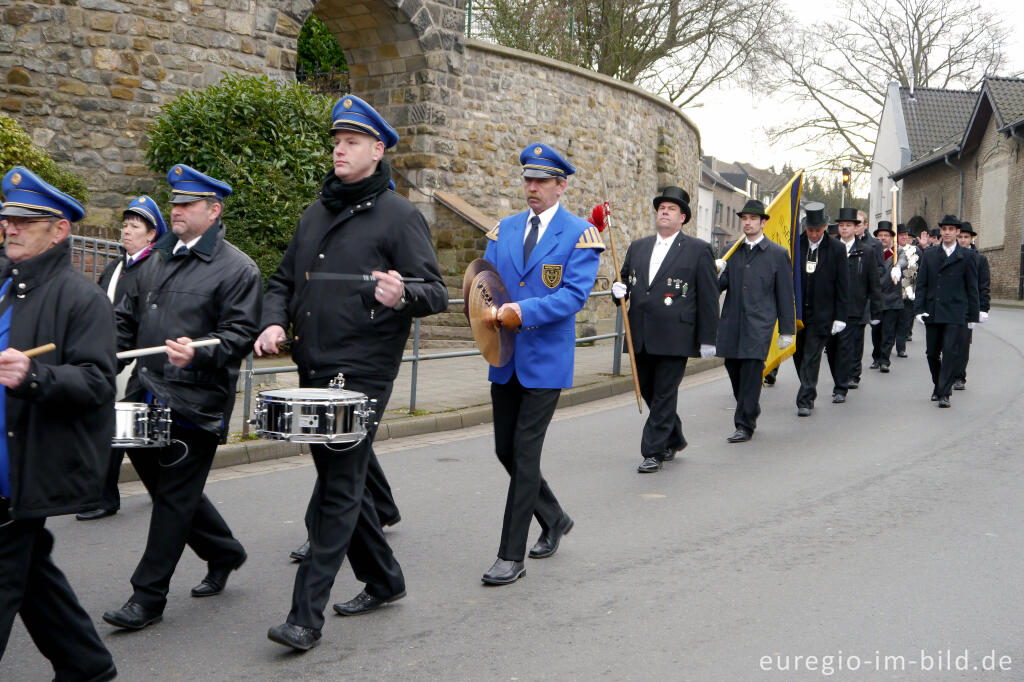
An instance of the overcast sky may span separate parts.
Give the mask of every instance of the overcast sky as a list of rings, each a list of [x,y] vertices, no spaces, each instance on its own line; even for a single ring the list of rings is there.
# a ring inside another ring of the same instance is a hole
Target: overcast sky
[[[703,152],[729,162],[742,161],[766,168],[773,165],[779,170],[787,160],[797,169],[814,162],[813,152],[801,148],[791,149],[785,144],[773,146],[768,143],[764,128],[785,121],[785,103],[767,93],[750,93],[747,89],[736,88],[707,93],[697,100],[704,106],[683,109],[701,130]],[[1024,3],[1020,0],[981,0],[982,7],[998,12],[1004,16],[1013,36],[1007,54],[1010,70],[1024,70]],[[806,20],[825,19],[837,13],[838,4],[832,0],[785,0],[794,14]]]

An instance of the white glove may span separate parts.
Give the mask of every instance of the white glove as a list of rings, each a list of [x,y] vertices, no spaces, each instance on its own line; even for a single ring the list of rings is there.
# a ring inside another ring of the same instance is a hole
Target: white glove
[[[727,261],[723,259],[716,259],[715,263],[717,274],[721,275],[726,269],[727,265]]]
[[[627,288],[625,284],[619,281],[612,283],[611,290],[612,294],[616,299],[620,299],[624,298],[627,292]]]
[[[902,272],[899,266],[893,266],[890,274],[891,274],[892,281],[896,284],[901,280]]]
[[[702,344],[700,346],[700,358],[706,358],[713,357],[716,353],[716,345]]]
[[[832,325],[831,332],[832,336],[842,332],[847,326],[846,322],[835,320]]]
[[[877,325],[881,322],[880,321],[879,319],[874,319],[870,320],[870,325],[873,326]]]
[[[989,317],[989,313],[984,311],[980,311],[982,312],[979,312],[979,323],[986,323]]]
[[[973,322],[969,322],[968,321],[967,326],[969,330],[973,330],[975,327],[977,323]]]
[[[783,350],[790,346],[794,342],[794,337],[791,335],[780,335],[778,341],[777,346],[779,350]]]
[[[927,313],[922,313],[918,315],[917,314],[916,318],[921,324],[925,324],[925,318],[929,316],[929,314]]]

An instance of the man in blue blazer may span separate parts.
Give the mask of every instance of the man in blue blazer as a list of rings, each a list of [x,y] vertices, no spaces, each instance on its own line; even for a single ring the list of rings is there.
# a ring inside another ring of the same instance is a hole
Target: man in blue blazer
[[[559,205],[559,199],[576,169],[548,145],[536,143],[528,145],[520,155],[528,210],[504,219],[486,235],[490,241],[483,257],[495,266],[513,299],[498,311],[504,325],[510,317],[520,324],[513,356],[505,366],[490,368],[496,455],[511,477],[497,559],[481,579],[488,585],[512,584],[525,574],[524,560],[531,517],[536,517],[543,532],[529,553],[532,559],[549,557],[556,553],[561,537],[572,529],[573,520],[563,511],[539,469],[544,437],[562,389],[572,386],[575,343],[575,314],[583,307],[595,281],[603,244],[596,228]]]

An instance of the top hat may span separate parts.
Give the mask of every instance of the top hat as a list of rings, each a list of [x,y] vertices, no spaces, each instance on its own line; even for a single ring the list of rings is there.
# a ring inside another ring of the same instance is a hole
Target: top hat
[[[528,178],[564,178],[577,172],[575,167],[567,161],[551,147],[542,143],[531,143],[522,150],[519,159],[523,167],[522,176]]]
[[[691,210],[689,204],[689,196],[687,192],[681,188],[676,186],[666,186],[661,192],[661,194],[653,199],[653,204],[656,211],[659,208],[660,204],[667,201],[677,204],[685,215],[684,224],[689,223],[691,216]]]
[[[397,133],[387,121],[366,102],[358,97],[349,94],[342,97],[335,103],[332,109],[332,118],[331,133],[341,130],[363,133],[383,142],[386,148],[394,147],[400,141]]]
[[[138,215],[150,224],[148,225],[156,230],[156,238],[159,239],[166,231],[166,225],[161,212],[152,198],[146,195],[141,195],[133,200],[123,214],[122,219],[130,214]]]
[[[742,216],[744,213],[757,215],[767,220],[769,216],[765,211],[764,205],[761,201],[754,199],[749,199],[745,204],[741,210],[736,212],[736,216]]]
[[[190,203],[203,199],[212,198],[222,200],[233,193],[229,184],[213,178],[183,164],[177,164],[168,171],[167,178],[172,188],[171,204]]]
[[[808,202],[805,207],[806,214],[805,219],[805,228],[819,228],[827,226],[828,222],[828,217],[825,213],[825,204],[820,202]]]
[[[902,223],[897,224],[897,234],[910,234],[910,231],[906,224]]]
[[[829,223],[827,227],[827,233],[832,236],[838,236],[838,223]]]
[[[878,222],[878,225],[876,229],[873,234],[876,238],[880,232],[888,232],[891,236],[894,235],[894,231],[892,227],[892,223],[889,221],[883,220]]]
[[[85,215],[84,206],[73,197],[47,183],[23,166],[14,166],[3,178],[1,186],[5,199],[0,212],[1,216],[40,217],[53,217],[66,219],[73,223],[81,220]]]
[[[940,226],[947,225],[954,226],[959,228],[962,224],[960,220],[955,216],[948,214],[936,223]]]
[[[839,211],[837,222],[852,222],[858,224],[861,222],[857,214],[857,209],[850,207],[842,207]]]
[[[960,223],[959,230],[961,232],[965,232],[973,236],[977,236],[977,233],[973,229],[973,227],[971,223],[967,221],[963,221]]]

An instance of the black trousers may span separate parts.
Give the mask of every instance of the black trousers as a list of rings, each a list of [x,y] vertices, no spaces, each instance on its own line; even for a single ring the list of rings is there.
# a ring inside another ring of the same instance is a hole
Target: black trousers
[[[725,358],[724,363],[731,382],[734,397],[737,403],[734,415],[734,424],[736,428],[742,428],[751,432],[755,431],[757,419],[760,413],[759,398],[763,381],[764,360],[755,359],[745,359]]]
[[[848,327],[843,331],[848,331],[850,344],[848,348],[849,367],[848,380],[855,380],[859,383],[862,372],[862,360],[864,353],[864,349],[865,323],[848,322]]]
[[[109,510],[120,510],[120,500],[118,484],[122,461],[126,452],[124,448],[112,448],[107,471],[105,477],[100,503],[97,508]]]
[[[678,389],[685,372],[688,358],[682,357],[649,354],[644,352],[636,352],[635,356],[638,378],[641,394],[649,409],[649,413],[643,429],[641,440],[641,456],[645,458],[651,457],[661,458],[666,450],[682,447],[685,441],[682,431],[682,424],[677,411]]]
[[[342,562],[347,556],[357,579],[365,584],[367,593],[380,598],[391,597],[406,590],[404,576],[383,533],[373,496],[368,489],[367,478],[374,436],[392,390],[392,381],[346,376],[345,389],[363,393],[376,401],[365,439],[348,451],[338,452],[347,446],[310,445],[318,478],[304,517],[311,548],[308,555],[298,566],[293,589],[292,603],[287,622],[320,631],[324,622],[323,613]]]
[[[954,380],[960,380],[966,382],[967,375],[966,371],[969,360],[970,349],[973,339],[973,331],[964,325],[959,343],[959,361],[956,372],[954,376]]]
[[[817,385],[822,354],[831,335],[827,333],[822,333],[804,328],[803,332],[798,333],[795,343],[796,348],[793,357],[800,383],[796,399],[797,407],[813,408],[817,393]]]
[[[826,344],[826,353],[834,384],[833,393],[846,396],[848,392],[849,382],[851,382],[858,337],[863,342],[863,325],[856,322],[850,322],[844,330],[835,335],[830,336]]]
[[[904,306],[899,315],[897,325],[895,345],[898,352],[905,352],[907,342],[911,339],[914,320],[914,302],[909,300],[904,300]]]
[[[44,527],[45,519],[12,521],[0,527],[0,661],[4,655],[16,614],[20,614],[26,628],[39,650],[51,663],[57,681],[77,681],[90,679],[109,669],[114,664],[111,655],[100,639],[91,618],[82,607],[66,578],[52,560],[53,537]]]
[[[171,578],[186,545],[213,568],[222,568],[235,565],[245,553],[242,545],[233,535],[224,519],[203,492],[219,440],[216,434],[196,428],[187,428],[172,422],[170,446],[162,448],[134,448],[128,450],[128,456],[152,498],[153,506],[146,546],[142,557],[131,579],[134,590],[133,600],[150,609],[160,610],[164,608]]]
[[[515,373],[507,384],[491,383],[491,391],[496,455],[510,477],[497,557],[511,561],[524,561],[531,518],[535,516],[544,531],[553,526],[562,518],[564,512],[541,473],[540,460],[546,431],[556,408],[561,389],[527,388],[521,385]]]
[[[871,327],[873,345],[872,360],[882,365],[891,365],[891,352],[896,340],[897,326],[903,310],[881,310],[878,324]]]
[[[941,398],[950,396],[955,375],[961,362],[960,353],[960,346],[967,324],[948,324],[928,323],[926,327],[926,355],[934,387],[933,393]]]

